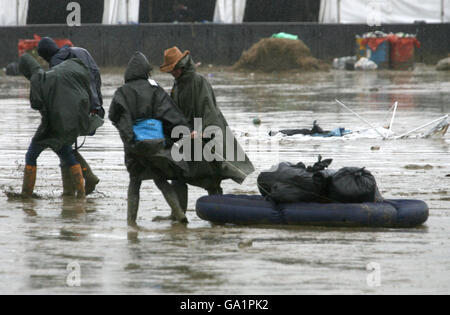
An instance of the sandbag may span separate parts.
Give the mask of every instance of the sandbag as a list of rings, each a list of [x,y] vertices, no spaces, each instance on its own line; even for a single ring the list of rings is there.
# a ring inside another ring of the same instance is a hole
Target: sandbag
[[[375,200],[377,189],[377,185],[375,177],[368,171],[364,168],[356,168],[348,167],[340,170],[335,174],[333,175],[328,188],[328,198],[335,202],[346,203],[354,203],[375,202]]]

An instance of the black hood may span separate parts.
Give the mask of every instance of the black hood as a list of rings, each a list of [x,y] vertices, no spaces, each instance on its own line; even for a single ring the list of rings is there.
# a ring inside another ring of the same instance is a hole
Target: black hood
[[[19,71],[29,80],[31,79],[32,75],[36,73],[41,69],[42,69],[38,62],[30,55],[27,53],[20,58],[19,63]]]
[[[42,38],[38,45],[38,54],[44,59],[48,62],[50,62],[51,58],[59,51],[59,48],[53,39],[49,37],[46,37]]]
[[[137,51],[130,60],[126,69],[125,76],[125,82],[133,81],[142,79],[147,80],[149,79],[152,68],[148,60],[145,55]]]

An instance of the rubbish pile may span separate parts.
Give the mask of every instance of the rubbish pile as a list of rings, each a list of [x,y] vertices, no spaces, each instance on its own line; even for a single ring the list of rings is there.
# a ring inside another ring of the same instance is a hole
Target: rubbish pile
[[[329,67],[326,63],[313,57],[309,48],[305,45],[303,41],[299,39],[291,39],[285,37],[281,38],[266,38],[253,45],[250,49],[244,52],[239,60],[233,67],[234,70],[250,70],[266,72],[293,71],[328,71]]]
[[[319,156],[318,162],[308,168],[301,162],[297,164],[287,163],[281,163],[275,168],[260,174],[257,181],[261,195],[277,204],[284,204],[305,202],[324,203],[353,203],[376,202],[382,202],[383,199],[378,189],[375,177],[368,171],[364,168],[347,167],[339,170],[331,170],[327,168],[333,163],[333,159],[322,160],[322,156]]]
[[[392,33],[388,34],[380,31],[366,33],[356,37],[356,56],[339,58],[336,58],[333,63],[334,68],[340,70],[371,70],[382,69],[405,70],[409,70],[414,67],[415,53],[415,49],[421,47],[421,43],[417,40],[416,35],[404,33]]]

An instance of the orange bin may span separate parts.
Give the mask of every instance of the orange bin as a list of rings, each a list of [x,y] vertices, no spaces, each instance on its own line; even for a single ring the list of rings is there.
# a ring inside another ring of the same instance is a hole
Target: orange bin
[[[415,49],[421,47],[420,42],[414,37],[399,37],[394,35],[390,35],[389,38],[391,45],[391,69],[398,70],[408,70],[413,68],[415,60]]]

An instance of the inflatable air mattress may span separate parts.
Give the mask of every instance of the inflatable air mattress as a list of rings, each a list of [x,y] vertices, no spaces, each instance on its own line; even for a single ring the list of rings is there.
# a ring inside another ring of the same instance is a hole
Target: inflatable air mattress
[[[427,221],[429,214],[429,207],[424,201],[410,200],[387,200],[382,203],[340,204],[320,204],[306,203],[275,205],[259,196],[222,195],[224,196],[204,196],[197,201],[196,210],[198,215],[201,219],[221,224],[254,225],[262,224],[275,225],[297,225],[343,227],[366,227],[389,228],[410,228],[419,226]]]

